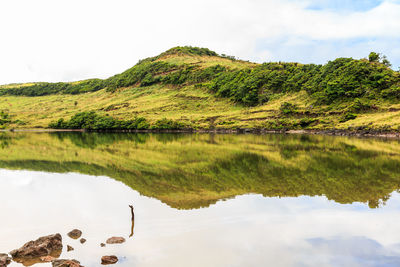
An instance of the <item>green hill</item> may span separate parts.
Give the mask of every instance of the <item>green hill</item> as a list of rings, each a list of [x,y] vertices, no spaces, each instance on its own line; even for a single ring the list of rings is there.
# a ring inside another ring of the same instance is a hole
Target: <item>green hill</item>
[[[392,70],[388,61],[377,54],[371,53],[368,59],[339,58],[322,65],[291,63],[271,63],[257,64],[218,54],[206,48],[186,47],[175,47],[155,57],[142,60],[126,71],[106,79],[92,79],[67,83],[41,83],[15,84],[0,86],[0,108],[6,116],[0,123],[12,128],[45,128],[50,126],[54,128],[125,129],[179,129],[183,128],[200,129],[234,129],[241,128],[274,129],[331,129],[366,128],[396,131],[400,126],[400,73]]]

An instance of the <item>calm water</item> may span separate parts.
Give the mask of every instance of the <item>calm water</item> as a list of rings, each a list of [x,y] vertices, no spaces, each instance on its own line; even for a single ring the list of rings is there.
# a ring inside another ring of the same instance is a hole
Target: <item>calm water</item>
[[[400,143],[396,140],[363,139],[339,137],[278,135],[217,135],[135,134],[55,133],[2,133],[0,137],[0,199],[2,216],[0,222],[0,252],[8,252],[37,237],[60,232],[63,236],[64,248],[68,244],[76,249],[71,252],[63,251],[61,258],[77,259],[85,266],[100,266],[100,256],[116,254],[121,261],[116,266],[219,266],[400,266],[400,186]],[[67,237],[66,233],[75,228],[81,229],[87,241],[84,245]],[[111,236],[124,236],[128,241],[121,245],[109,245],[103,249],[99,245]],[[130,238],[132,226],[129,204],[135,207],[134,233]],[[11,266],[23,266],[12,262]]]

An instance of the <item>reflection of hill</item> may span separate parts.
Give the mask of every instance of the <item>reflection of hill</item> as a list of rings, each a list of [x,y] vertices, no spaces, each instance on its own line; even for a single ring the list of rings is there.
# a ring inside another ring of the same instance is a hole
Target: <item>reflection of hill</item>
[[[400,147],[397,141],[389,141],[335,137],[269,135],[265,136],[245,135],[182,135],[71,133],[63,133],[19,134],[15,133],[2,138],[8,142],[0,151],[0,168],[22,169],[52,172],[76,172],[93,175],[102,175],[111,177],[124,183],[144,195],[154,197],[175,208],[188,209],[208,206],[222,199],[248,193],[257,193],[269,197],[283,197],[305,195],[324,195],[329,199],[342,203],[363,202],[368,203],[370,207],[377,207],[388,199],[391,192],[400,188]]]

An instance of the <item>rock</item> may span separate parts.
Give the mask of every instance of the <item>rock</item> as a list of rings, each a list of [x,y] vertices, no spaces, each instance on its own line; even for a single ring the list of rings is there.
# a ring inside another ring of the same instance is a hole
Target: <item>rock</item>
[[[79,261],[74,260],[70,260],[60,259],[59,260],[55,260],[52,262],[52,266],[55,267],[84,267],[82,266],[81,266]]]
[[[120,244],[125,242],[125,238],[121,237],[113,237],[109,238],[106,242],[108,244]]]
[[[48,256],[52,254],[60,254],[63,247],[62,242],[62,238],[60,234],[52,235],[41,237],[35,241],[31,241],[22,246],[20,249],[17,249],[10,252],[11,256],[15,259],[20,259],[16,262],[21,262],[28,259],[38,258],[44,256]]]
[[[55,260],[57,258],[55,258],[51,256],[42,256],[44,257],[40,257],[40,261],[43,262],[51,262]]]
[[[114,264],[118,262],[118,258],[115,256],[103,256],[101,259],[101,264],[105,265]]]
[[[81,238],[80,241],[81,244],[84,244],[87,240],[85,238]]]
[[[3,267],[4,267],[11,263],[11,257],[8,256],[8,254],[2,254],[1,252],[0,257],[0,266]]]
[[[103,243],[100,244],[101,247],[105,247],[107,245]]]
[[[83,232],[77,229],[75,229],[73,230],[67,234],[70,238],[75,239],[77,239],[81,237],[82,233]]]
[[[67,246],[67,252],[73,251],[74,249],[72,246],[68,245]]]

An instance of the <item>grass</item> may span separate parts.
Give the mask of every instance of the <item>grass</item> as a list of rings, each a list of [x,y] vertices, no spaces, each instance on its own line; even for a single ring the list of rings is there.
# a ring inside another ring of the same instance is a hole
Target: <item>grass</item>
[[[204,90],[190,86],[180,88],[156,86],[125,88],[117,93],[112,93],[101,90],[96,92],[77,95],[52,95],[37,97],[13,96],[0,96],[0,110],[8,110],[14,122],[8,127],[13,128],[46,128],[50,122],[62,118],[68,119],[76,113],[83,111],[95,111],[100,114],[105,114],[122,119],[130,119],[136,116],[142,116],[152,122],[162,118],[172,119],[192,123],[195,127],[207,129],[211,127],[220,128],[265,128],[267,122],[285,120],[291,122],[295,122],[299,120],[298,116],[290,117],[282,117],[279,110],[282,103],[289,102],[298,105],[300,111],[307,111],[306,103],[310,100],[305,92],[287,94],[277,99],[273,99],[266,104],[254,107],[244,107],[233,103],[226,99],[218,98]],[[317,114],[316,120],[324,121],[309,128],[313,129],[322,129],[334,126],[339,129],[369,125],[373,128],[379,128],[388,126],[396,131],[400,126],[400,116],[399,105],[384,104],[381,105],[379,110],[359,115],[356,119],[339,124],[339,114],[329,115],[323,111],[324,107],[320,106],[311,111]]]
[[[199,66],[202,68],[205,68],[217,65],[222,65],[228,68],[233,69],[242,69],[248,67],[254,67],[258,65],[258,64],[250,62],[239,60],[234,60],[213,56],[207,56],[185,55],[167,55],[161,57],[156,60],[158,61],[162,61],[177,65],[186,64],[191,64]]]

